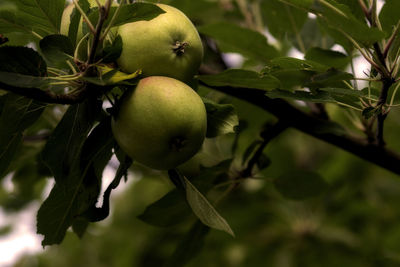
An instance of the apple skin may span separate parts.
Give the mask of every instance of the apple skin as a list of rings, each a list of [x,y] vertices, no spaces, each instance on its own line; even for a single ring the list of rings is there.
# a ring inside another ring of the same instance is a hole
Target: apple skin
[[[118,33],[122,39],[123,47],[121,55],[117,62],[121,70],[128,73],[132,73],[141,69],[144,76],[165,76],[174,78],[185,82],[189,82],[197,71],[203,59],[203,48],[201,40],[195,27],[185,14],[173,7],[163,4],[156,4],[166,12],[148,21],[138,21],[121,25],[118,29]]]
[[[198,152],[201,147],[205,137],[207,124],[207,118],[205,106],[201,98],[192,88],[180,81],[169,77],[157,76],[152,76],[140,80],[136,88],[123,97],[118,113],[112,122],[112,130],[115,138],[121,149],[136,161],[154,169],[165,170],[174,168],[188,160]]]

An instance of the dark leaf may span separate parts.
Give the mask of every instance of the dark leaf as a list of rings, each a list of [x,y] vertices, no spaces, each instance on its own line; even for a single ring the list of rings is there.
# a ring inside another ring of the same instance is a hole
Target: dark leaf
[[[280,82],[274,77],[270,75],[265,75],[252,71],[240,69],[230,69],[223,72],[213,75],[204,75],[196,76],[199,80],[211,86],[228,86],[246,88],[252,88],[256,89],[267,90],[266,91],[278,88],[280,86]]]
[[[168,193],[160,199],[149,206],[146,209],[142,214],[138,216],[139,219],[149,224],[157,226],[166,227],[178,224],[185,220],[191,215],[190,208],[185,200],[185,198],[178,190],[174,189]]]
[[[69,38],[63,35],[57,34],[49,35],[44,38],[39,42],[40,48],[43,54],[49,63],[53,64],[54,66],[67,67],[66,61],[74,54],[74,49],[72,44]]]
[[[7,8],[0,10],[0,32],[4,33],[21,32],[31,34],[37,38],[37,34],[43,36],[54,33],[58,33],[60,26],[62,13],[64,9],[65,0],[37,0],[33,1],[17,0],[1,0],[7,3],[11,3],[11,5]],[[37,33],[33,34],[33,32]]]
[[[218,104],[208,99],[203,98],[207,113],[207,132],[206,136],[210,138],[229,133],[235,133],[235,127],[237,127],[239,123],[238,117],[235,110],[234,106],[231,104]]]
[[[74,161],[78,160],[81,149],[91,128],[101,109],[101,103],[92,101],[87,101],[81,104],[71,105],[50,137],[42,153],[42,157],[44,162],[52,172],[56,180],[57,181],[66,177],[70,174]]]
[[[248,58],[255,61],[264,63],[277,56],[279,52],[273,46],[269,45],[266,37],[258,32],[232,24],[224,22],[214,24],[206,25],[198,27],[199,32],[203,34],[211,37],[217,41],[219,48],[222,52],[232,52],[239,53]]]
[[[261,1],[261,9],[263,17],[270,33],[277,38],[282,39],[288,34],[297,35],[301,30],[303,25],[307,19],[307,12],[304,10],[296,8],[281,1],[277,0],[272,0],[268,1]]]
[[[110,63],[114,62],[119,58],[122,51],[122,40],[120,36],[118,35],[110,46],[108,46],[104,47],[103,51],[102,60],[103,63]]]
[[[34,50],[30,48],[25,47],[3,46],[0,49],[0,71],[5,72],[11,72],[25,75],[41,77],[46,76],[47,72],[47,68],[46,63],[42,57]]]
[[[340,52],[324,49],[318,47],[314,47],[310,49],[309,49],[305,55],[305,59],[320,63],[321,64],[331,67],[339,69],[343,69],[344,68],[350,63],[351,59],[351,58]]]
[[[120,10],[118,15],[114,21],[112,26],[119,26],[128,23],[143,20],[150,20],[165,12],[162,9],[155,5],[150,3],[144,3],[136,2],[138,3],[128,4],[121,6]],[[89,18],[92,23],[96,25],[98,18],[98,11],[96,6],[90,14]],[[111,7],[109,15],[106,21],[104,22],[104,26],[108,26],[114,14],[118,7]]]

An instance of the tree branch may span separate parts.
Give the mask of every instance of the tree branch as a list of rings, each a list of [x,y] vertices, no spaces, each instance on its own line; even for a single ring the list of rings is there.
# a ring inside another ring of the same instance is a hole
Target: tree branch
[[[38,88],[21,88],[8,85],[0,83],[0,88],[4,90],[24,96],[41,102],[53,104],[75,104],[83,102],[85,98],[89,95],[89,89],[87,88],[80,90],[75,91],[77,92],[66,94],[56,94],[49,90],[42,90]],[[84,86],[89,87],[88,84]]]
[[[291,127],[338,147],[355,155],[390,171],[396,174],[400,174],[400,155],[390,150],[375,144],[370,144],[364,139],[358,138],[342,133],[336,133],[331,130],[337,125],[333,122],[314,117],[294,107],[285,101],[280,99],[272,99],[266,96],[263,91],[254,89],[227,87],[216,87],[205,85],[208,87],[238,98],[249,102],[261,108],[277,117],[281,121],[286,123]]]

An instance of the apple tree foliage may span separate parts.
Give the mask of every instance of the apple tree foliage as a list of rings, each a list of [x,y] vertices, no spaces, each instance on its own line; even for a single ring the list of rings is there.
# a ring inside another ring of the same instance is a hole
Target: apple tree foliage
[[[5,212],[17,212],[36,201],[42,203],[37,213],[37,233],[43,236],[42,246],[51,246],[50,250],[36,259],[45,266],[80,266],[90,258],[93,266],[237,266],[320,266],[321,258],[327,266],[399,266],[400,228],[396,225],[399,219],[400,181],[399,103],[400,3],[395,0],[380,2],[373,0],[210,0],[129,1],[117,7],[108,2],[104,6],[91,8],[87,0],[73,1],[80,6],[72,12],[68,36],[59,34],[65,0],[2,0],[0,4],[0,178],[4,184],[11,180],[12,188],[0,188],[0,205]],[[163,2],[179,8],[193,21],[201,35],[205,51],[203,63],[190,85],[202,96],[207,112],[207,138],[198,154],[186,164],[164,172],[154,171],[136,163],[117,147],[110,128],[111,119],[122,93],[137,84],[141,72],[127,73],[120,72],[115,63],[123,46],[119,37],[106,38],[110,29],[128,22],[153,19],[163,11],[149,2]],[[83,13],[93,27],[83,22],[82,30],[90,40],[87,61],[76,60],[78,26]],[[124,183],[132,183],[126,191],[112,199],[113,191]],[[243,63],[230,64],[229,53],[240,54]],[[104,185],[107,167],[113,169],[113,178]],[[364,59],[363,73],[356,72],[359,58]],[[110,220],[110,225],[98,226],[97,221]],[[12,226],[4,226],[0,234],[12,231]],[[63,253],[53,248],[56,243],[68,253]]]

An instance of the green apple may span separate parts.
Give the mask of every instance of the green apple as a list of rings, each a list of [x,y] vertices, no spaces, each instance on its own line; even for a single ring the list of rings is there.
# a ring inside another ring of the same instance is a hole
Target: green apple
[[[201,40],[195,27],[185,14],[173,7],[163,4],[156,5],[166,12],[148,21],[138,21],[121,25],[118,29],[118,33],[122,39],[123,47],[121,55],[117,62],[121,70],[128,73],[132,73],[141,69],[144,76],[168,76],[186,82],[190,81],[200,66],[203,56],[203,48]]]
[[[112,130],[115,138],[120,147],[131,157],[138,162],[154,169],[164,170],[174,168],[188,160],[198,152],[205,138],[207,122],[205,106],[201,98],[192,88],[180,81],[169,77],[157,76],[152,76],[140,80],[136,88],[127,94],[122,100],[118,113],[112,122]]]

